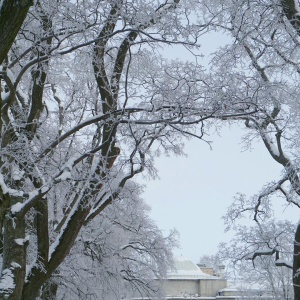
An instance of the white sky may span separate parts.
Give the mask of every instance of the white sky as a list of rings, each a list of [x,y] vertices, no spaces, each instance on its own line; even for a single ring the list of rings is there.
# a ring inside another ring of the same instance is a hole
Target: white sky
[[[224,232],[224,224],[221,218],[226,212],[227,208],[233,200],[233,196],[238,192],[251,196],[256,193],[269,181],[276,179],[280,176],[281,168],[270,156],[262,143],[255,143],[253,151],[242,151],[241,137],[245,132],[237,127],[231,128],[225,127],[221,132],[221,136],[215,135],[210,138],[214,141],[212,151],[205,142],[194,140],[187,143],[184,151],[189,157],[160,157],[155,164],[159,172],[160,179],[153,181],[142,181],[146,185],[144,196],[147,202],[152,208],[151,216],[159,227],[166,233],[174,227],[179,231],[181,248],[175,251],[176,256],[182,256],[197,262],[201,256],[215,254],[219,243],[229,241],[232,234]],[[297,208],[286,208],[286,204],[281,198],[277,207],[277,212],[285,218],[296,220],[298,213]]]
[[[245,133],[243,123],[240,127],[224,127],[221,131],[219,136],[215,134],[209,139],[213,141],[213,150],[204,142],[195,139],[186,143],[185,152],[189,157],[160,157],[155,163],[160,179],[153,181],[138,180],[146,185],[143,197],[152,208],[151,216],[156,222],[159,228],[166,233],[174,227],[179,231],[181,248],[174,252],[176,256],[182,256],[197,262],[201,256],[215,254],[219,243],[229,241],[233,233],[224,233],[224,223],[221,217],[226,213],[228,206],[232,203],[234,195],[238,192],[251,196],[259,191],[269,181],[278,179],[282,169],[269,155],[262,142],[253,143],[253,151],[243,151],[241,138]],[[206,56],[203,61],[204,66],[208,66],[209,60],[209,53],[216,51],[219,46],[226,44],[230,40],[219,33],[202,37],[200,42],[202,46],[201,50]],[[283,218],[298,221],[298,208],[287,207],[281,198],[277,206],[277,215]],[[176,57],[182,59],[188,59],[188,55],[181,47],[167,51],[168,57]]]

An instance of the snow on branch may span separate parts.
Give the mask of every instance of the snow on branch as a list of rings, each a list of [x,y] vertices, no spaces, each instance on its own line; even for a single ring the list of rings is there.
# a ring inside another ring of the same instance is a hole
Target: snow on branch
[[[266,256],[271,256],[275,254],[275,265],[279,267],[283,267],[282,266],[292,269],[293,269],[292,264],[293,263],[280,259],[279,256],[280,252],[276,246],[272,249],[259,249],[254,252],[253,253],[248,255],[248,257],[246,257],[246,260],[252,260],[253,264],[253,265],[255,268],[254,261],[257,257]]]
[[[13,189],[8,187],[5,182],[4,179],[3,175],[0,172],[0,186],[3,194],[8,194],[12,196],[18,197],[22,197],[26,194],[24,192],[19,190]]]
[[[276,254],[276,260],[279,259],[279,250],[277,250],[277,247],[275,247],[272,249],[262,250],[258,249],[258,250],[254,252],[245,259],[247,260],[251,260],[253,261],[256,257],[265,256],[269,255],[270,256],[274,254],[275,252]]]
[[[26,200],[24,203],[18,202],[17,203],[11,206],[11,213],[14,215],[18,214],[20,215],[24,215],[32,206],[46,195],[50,189],[48,186],[43,186],[41,188],[27,194],[24,193],[23,196],[28,198]]]
[[[275,265],[279,267],[283,267],[282,266],[286,267],[290,269],[293,269],[293,265],[292,262],[287,261],[279,259],[276,261],[275,260]]]

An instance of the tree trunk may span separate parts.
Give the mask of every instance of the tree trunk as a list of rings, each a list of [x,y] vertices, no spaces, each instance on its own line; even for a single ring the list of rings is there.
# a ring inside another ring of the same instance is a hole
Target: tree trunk
[[[6,283],[7,288],[2,288],[0,292],[0,299],[18,300],[21,299],[26,272],[26,250],[27,242],[25,239],[25,222],[24,218],[20,218],[13,217],[7,213],[4,220],[3,224],[4,232],[3,237],[4,241],[3,256],[3,261],[1,281]],[[17,203],[17,197],[12,201]]]
[[[64,231],[64,232],[60,238],[60,242],[49,261],[45,266],[45,270],[41,270],[41,269],[35,266],[31,271],[31,273],[28,277],[23,289],[23,294],[21,299],[26,300],[31,300],[35,299],[40,296],[40,291],[42,286],[49,280],[51,276],[57,269],[62,262],[69,253],[77,237],[79,232],[82,227],[87,216],[90,210],[88,207],[84,207],[80,204],[79,206],[70,219],[67,226]]]
[[[41,300],[56,300],[57,296],[58,284],[52,281],[50,277],[50,281],[49,279],[43,286],[43,289],[40,296]]]
[[[11,1],[13,0],[3,0],[0,9],[0,64],[3,62],[13,43],[25,19],[28,12],[30,6],[33,5],[33,1],[31,0]]]
[[[300,223],[297,227],[295,236],[294,247],[294,251],[293,270],[293,276],[294,294],[294,299],[296,300],[300,300]]]
[[[296,31],[297,31],[298,35],[300,35],[300,18],[298,14],[297,6],[296,5],[295,0],[281,0],[281,3],[283,10],[284,13],[287,18]],[[297,0],[296,1],[297,3]]]

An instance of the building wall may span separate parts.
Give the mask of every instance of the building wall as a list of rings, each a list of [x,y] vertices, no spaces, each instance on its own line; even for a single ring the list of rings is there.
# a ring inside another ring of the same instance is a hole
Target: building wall
[[[171,280],[167,280],[163,282],[163,290],[165,295],[168,296],[183,296],[186,294],[191,295],[195,295],[199,293],[199,280],[183,280],[177,279],[179,280],[174,279]]]
[[[196,279],[185,280],[175,279],[170,280],[163,281],[163,291],[166,296],[176,296],[191,295],[195,295],[203,297],[215,297],[221,289],[224,289],[227,285],[227,281],[224,279],[200,279],[202,280]]]
[[[217,296],[218,292],[222,289],[226,288],[227,284],[227,281],[224,279],[203,279],[199,281],[199,295],[203,297],[208,297],[206,296],[213,297]]]

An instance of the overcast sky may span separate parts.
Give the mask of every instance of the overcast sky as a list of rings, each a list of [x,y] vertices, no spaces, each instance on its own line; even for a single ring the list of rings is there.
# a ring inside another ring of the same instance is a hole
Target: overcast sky
[[[166,234],[170,229],[175,228],[179,231],[181,248],[175,251],[175,255],[185,257],[197,262],[202,255],[216,253],[218,244],[224,241],[228,241],[233,234],[224,234],[224,223],[221,218],[226,212],[227,208],[233,200],[234,195],[238,192],[251,196],[259,191],[265,183],[278,178],[282,169],[270,156],[262,143],[255,143],[253,151],[242,151],[241,136],[245,132],[237,127],[230,128],[226,127],[221,132],[221,136],[213,135],[210,139],[214,141],[212,151],[206,143],[196,140],[186,143],[185,151],[189,157],[160,157],[155,164],[159,172],[160,179],[153,181],[142,181],[146,185],[144,197],[152,208],[151,216]],[[279,215],[289,219],[297,219],[297,209],[288,208],[281,199],[277,209]]]
[[[224,223],[222,219],[232,201],[234,196],[239,192],[250,196],[258,192],[267,182],[278,179],[281,173],[282,169],[270,156],[261,141],[254,143],[252,151],[243,151],[242,137],[245,132],[245,128],[241,122],[240,127],[223,127],[219,137],[216,133],[208,138],[213,141],[213,150],[204,142],[195,139],[186,143],[185,148],[186,157],[160,157],[155,163],[160,179],[153,181],[138,180],[145,184],[144,198],[152,209],[151,216],[166,234],[170,229],[175,228],[179,231],[181,248],[176,251],[174,255],[187,257],[197,263],[201,255],[216,254],[219,243],[229,241],[233,233],[224,233]],[[221,46],[229,42],[229,38],[220,33],[210,34],[201,38],[201,51],[204,55],[203,65],[208,68],[211,54]],[[297,208],[287,207],[281,198],[277,203],[277,214],[282,217],[297,222],[299,213]],[[188,53],[179,47],[167,52],[169,58],[189,59]],[[252,224],[251,219],[248,224]]]

